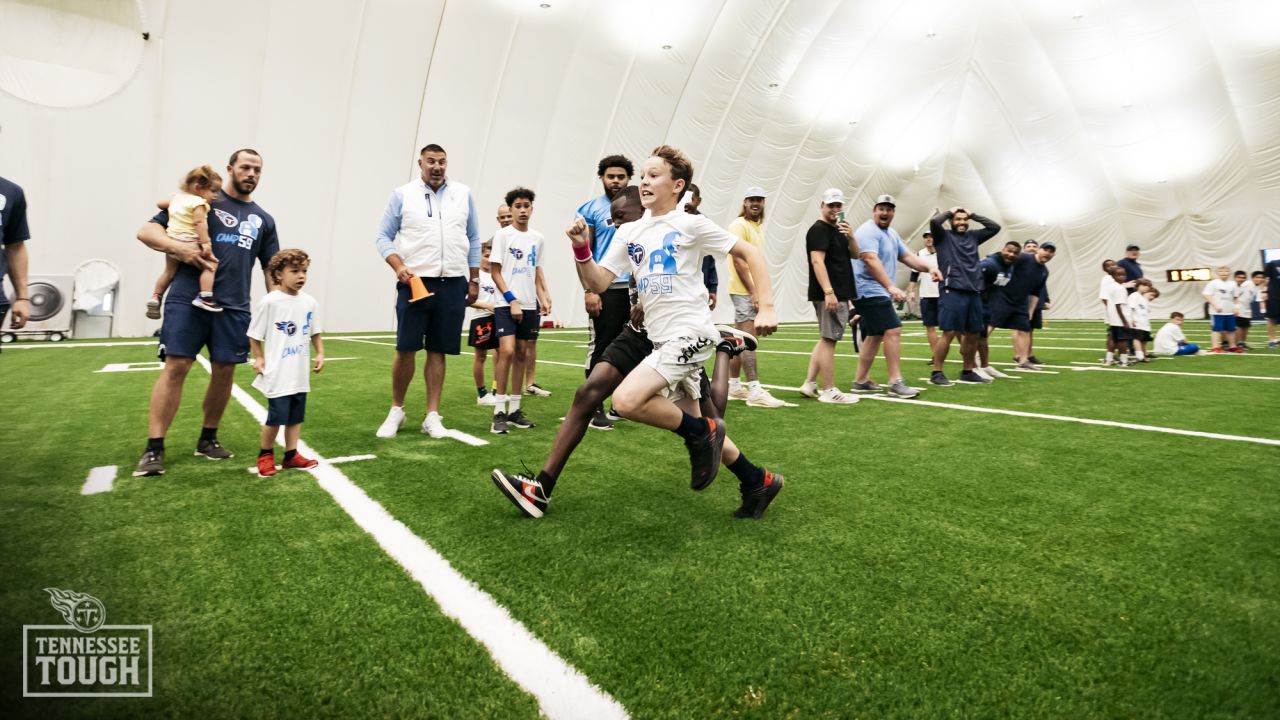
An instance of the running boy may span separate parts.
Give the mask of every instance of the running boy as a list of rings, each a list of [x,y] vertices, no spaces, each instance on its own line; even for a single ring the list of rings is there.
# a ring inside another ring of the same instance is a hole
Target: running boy
[[[551,302],[541,265],[544,239],[540,233],[528,229],[535,193],[527,188],[517,187],[506,194],[505,201],[513,213],[512,224],[495,233],[490,261],[490,270],[496,292],[494,314],[495,334],[498,339],[498,349],[495,364],[496,393],[493,403],[494,410],[491,433],[506,434],[511,426],[527,430],[535,426],[521,410],[522,383],[525,377],[526,351],[537,341],[541,314],[550,314]]]
[[[222,187],[222,177],[207,164],[188,171],[179,189],[169,199],[158,201],[157,206],[170,214],[166,231],[170,238],[181,242],[196,243],[206,264],[199,277],[199,292],[192,305],[211,312],[222,312],[222,308],[213,298],[214,278],[218,262],[212,251],[207,219],[210,209],[210,202],[216,198]],[[146,317],[159,320],[162,298],[178,270],[178,261],[167,255],[165,269],[157,280],[147,306]]]
[[[256,376],[252,384],[268,398],[268,414],[261,435],[261,448],[257,462],[258,476],[267,478],[276,474],[273,449],[281,426],[284,426],[285,450],[282,469],[304,469],[316,467],[319,463],[298,453],[297,448],[309,390],[309,369],[319,374],[325,363],[315,298],[300,291],[305,284],[310,261],[306,253],[298,248],[277,252],[268,263],[267,274],[278,287],[263,298],[254,314],[248,333]]]

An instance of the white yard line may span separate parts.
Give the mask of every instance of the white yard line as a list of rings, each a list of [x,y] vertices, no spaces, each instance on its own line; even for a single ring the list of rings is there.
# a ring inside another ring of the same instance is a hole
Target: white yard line
[[[92,468],[81,490],[81,495],[88,495],[109,492],[113,489],[113,484],[119,468],[114,465]]]
[[[629,717],[621,705],[543,644],[491,597],[455,570],[442,555],[394,517],[300,438],[297,449],[322,463],[309,471],[345,512],[418,582],[444,613],[487,649],[498,666],[518,685],[537,700],[541,712],[550,718],[610,719]],[[260,423],[266,419],[266,409],[238,385],[232,384],[232,397]],[[211,367],[203,357],[198,357],[207,372]]]
[[[1170,375],[1194,377],[1254,380],[1267,381],[1280,381],[1280,376],[1247,376],[1226,374],[1152,370],[1133,368],[1119,368],[1099,366],[1088,364],[1086,366],[1069,368],[1076,371],[1094,371]]]

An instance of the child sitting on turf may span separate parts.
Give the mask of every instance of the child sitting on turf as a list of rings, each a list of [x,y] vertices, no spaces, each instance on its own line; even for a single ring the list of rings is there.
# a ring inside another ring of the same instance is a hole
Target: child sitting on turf
[[[316,467],[319,463],[298,453],[297,448],[309,390],[309,371],[320,372],[325,363],[315,298],[300,291],[306,281],[310,257],[300,249],[288,249],[276,253],[268,263],[267,273],[277,288],[262,299],[254,313],[248,333],[256,376],[252,384],[268,398],[268,414],[261,435],[261,448],[257,463],[259,477],[269,477],[277,473],[273,451],[280,427],[284,425],[285,449],[282,469],[304,469]]]
[[[1170,316],[1170,321],[1156,334],[1153,349],[1155,354],[1162,356],[1195,355],[1201,355],[1205,353],[1196,345],[1188,342],[1181,328],[1185,316],[1180,312],[1173,312]]]
[[[166,231],[170,238],[181,242],[197,244],[201,252],[201,259],[209,266],[201,272],[199,279],[199,293],[192,303],[196,307],[212,312],[221,312],[222,308],[213,298],[214,278],[218,261],[213,254],[207,221],[211,203],[221,190],[222,180],[219,174],[206,164],[187,173],[178,191],[169,198],[158,202],[157,207],[168,211],[169,219]],[[162,297],[172,282],[178,268],[178,260],[167,256],[165,269],[157,280],[147,306],[146,317],[159,320]]]
[[[1225,265],[1217,268],[1217,279],[1208,283],[1203,294],[1208,304],[1212,320],[1212,344],[1210,353],[1224,353],[1222,346],[1224,342],[1228,345],[1227,351],[1238,353],[1244,352],[1236,344],[1236,304],[1239,292],[1238,286],[1231,279],[1231,269]]]
[[[526,375],[527,351],[538,339],[541,314],[550,314],[551,303],[542,268],[543,235],[528,228],[533,207],[534,191],[518,186],[506,194],[505,201],[513,213],[513,223],[495,233],[490,261],[491,273],[496,291],[494,316],[495,332],[499,345],[495,362],[496,394],[491,432],[495,434],[506,434],[511,426],[523,429],[533,428],[534,424],[521,409],[521,385]]]
[[[489,393],[486,377],[485,367],[489,350],[499,348],[494,326],[494,308],[496,289],[491,274],[490,255],[492,248],[492,238],[482,244],[480,270],[478,274],[478,293],[476,301],[469,307],[479,310],[470,322],[468,337],[468,345],[474,348],[473,377],[477,390],[477,405],[491,405],[497,393]]]
[[[1151,283],[1146,283],[1138,286],[1135,292],[1128,297],[1129,317],[1131,323],[1130,336],[1134,346],[1134,352],[1137,362],[1149,362],[1146,351],[1147,343],[1151,342],[1150,303],[1160,294]]]

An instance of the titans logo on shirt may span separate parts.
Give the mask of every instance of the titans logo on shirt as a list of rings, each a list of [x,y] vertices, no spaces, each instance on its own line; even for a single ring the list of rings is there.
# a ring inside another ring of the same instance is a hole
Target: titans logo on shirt
[[[286,335],[291,337],[297,333],[297,325],[292,321],[275,322],[275,327]]]
[[[227,228],[234,228],[239,222],[238,217],[215,207],[213,210],[218,220]]]
[[[627,252],[635,266],[639,267],[643,261],[645,254],[644,246],[630,241],[627,245]]]

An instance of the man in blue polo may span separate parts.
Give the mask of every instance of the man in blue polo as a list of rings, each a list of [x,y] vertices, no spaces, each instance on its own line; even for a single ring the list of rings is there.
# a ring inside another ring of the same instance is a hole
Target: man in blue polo
[[[169,214],[162,210],[140,229],[137,238],[147,246],[175,257],[181,263],[166,295],[158,352],[165,365],[151,392],[148,443],[133,476],[156,476],[164,473],[164,439],[180,404],[183,385],[196,356],[207,346],[211,365],[211,378],[204,400],[202,429],[195,453],[215,461],[234,457],[217,439],[217,428],[231,393],[235,365],[248,361],[249,345],[247,333],[251,318],[250,291],[254,263],[261,267],[268,292],[272,288],[270,277],[264,272],[269,260],[279,249],[274,219],[251,199],[262,173],[262,157],[253,149],[241,149],[232,154],[227,169],[229,180],[209,206],[208,223],[213,252],[218,261],[215,278],[215,291],[225,310],[221,313],[209,313],[190,305],[199,291],[199,278],[202,267],[197,245],[171,240],[165,232]]]
[[[894,229],[890,227],[896,211],[896,203],[891,195],[881,195],[876,200],[871,217],[854,232],[859,255],[853,262],[856,295],[855,306],[865,340],[860,347],[857,373],[851,389],[855,393],[879,392],[882,388],[869,378],[869,372],[878,350],[883,346],[889,383],[887,393],[898,397],[915,398],[920,391],[908,386],[901,374],[901,323],[892,303],[904,301],[906,295],[896,284],[897,262],[901,262],[914,270],[930,274],[935,280],[939,278],[938,270],[931,269],[911,252]]]
[[[392,408],[375,434],[381,438],[393,438],[405,419],[404,400],[415,371],[417,351],[427,350],[424,372],[428,410],[421,431],[436,439],[449,435],[438,412],[445,374],[445,355],[458,355],[465,309],[477,298],[481,243],[473,194],[467,186],[447,178],[447,154],[441,146],[429,143],[419,152],[420,177],[392,191],[374,240],[379,254],[396,275],[397,350],[392,364]],[[412,302],[410,281],[420,277],[430,296]]]
[[[943,332],[934,348],[930,383],[936,385],[952,385],[943,372],[943,366],[953,340],[959,335],[963,364],[961,380],[970,383],[991,383],[989,379],[975,372],[979,336],[983,329],[983,310],[980,294],[983,289],[983,277],[980,268],[979,246],[999,233],[1001,227],[993,221],[959,207],[937,213],[930,221],[942,284],[939,301],[939,327]],[[981,229],[969,230],[971,220],[981,224]],[[950,222],[950,230],[943,225]]]

